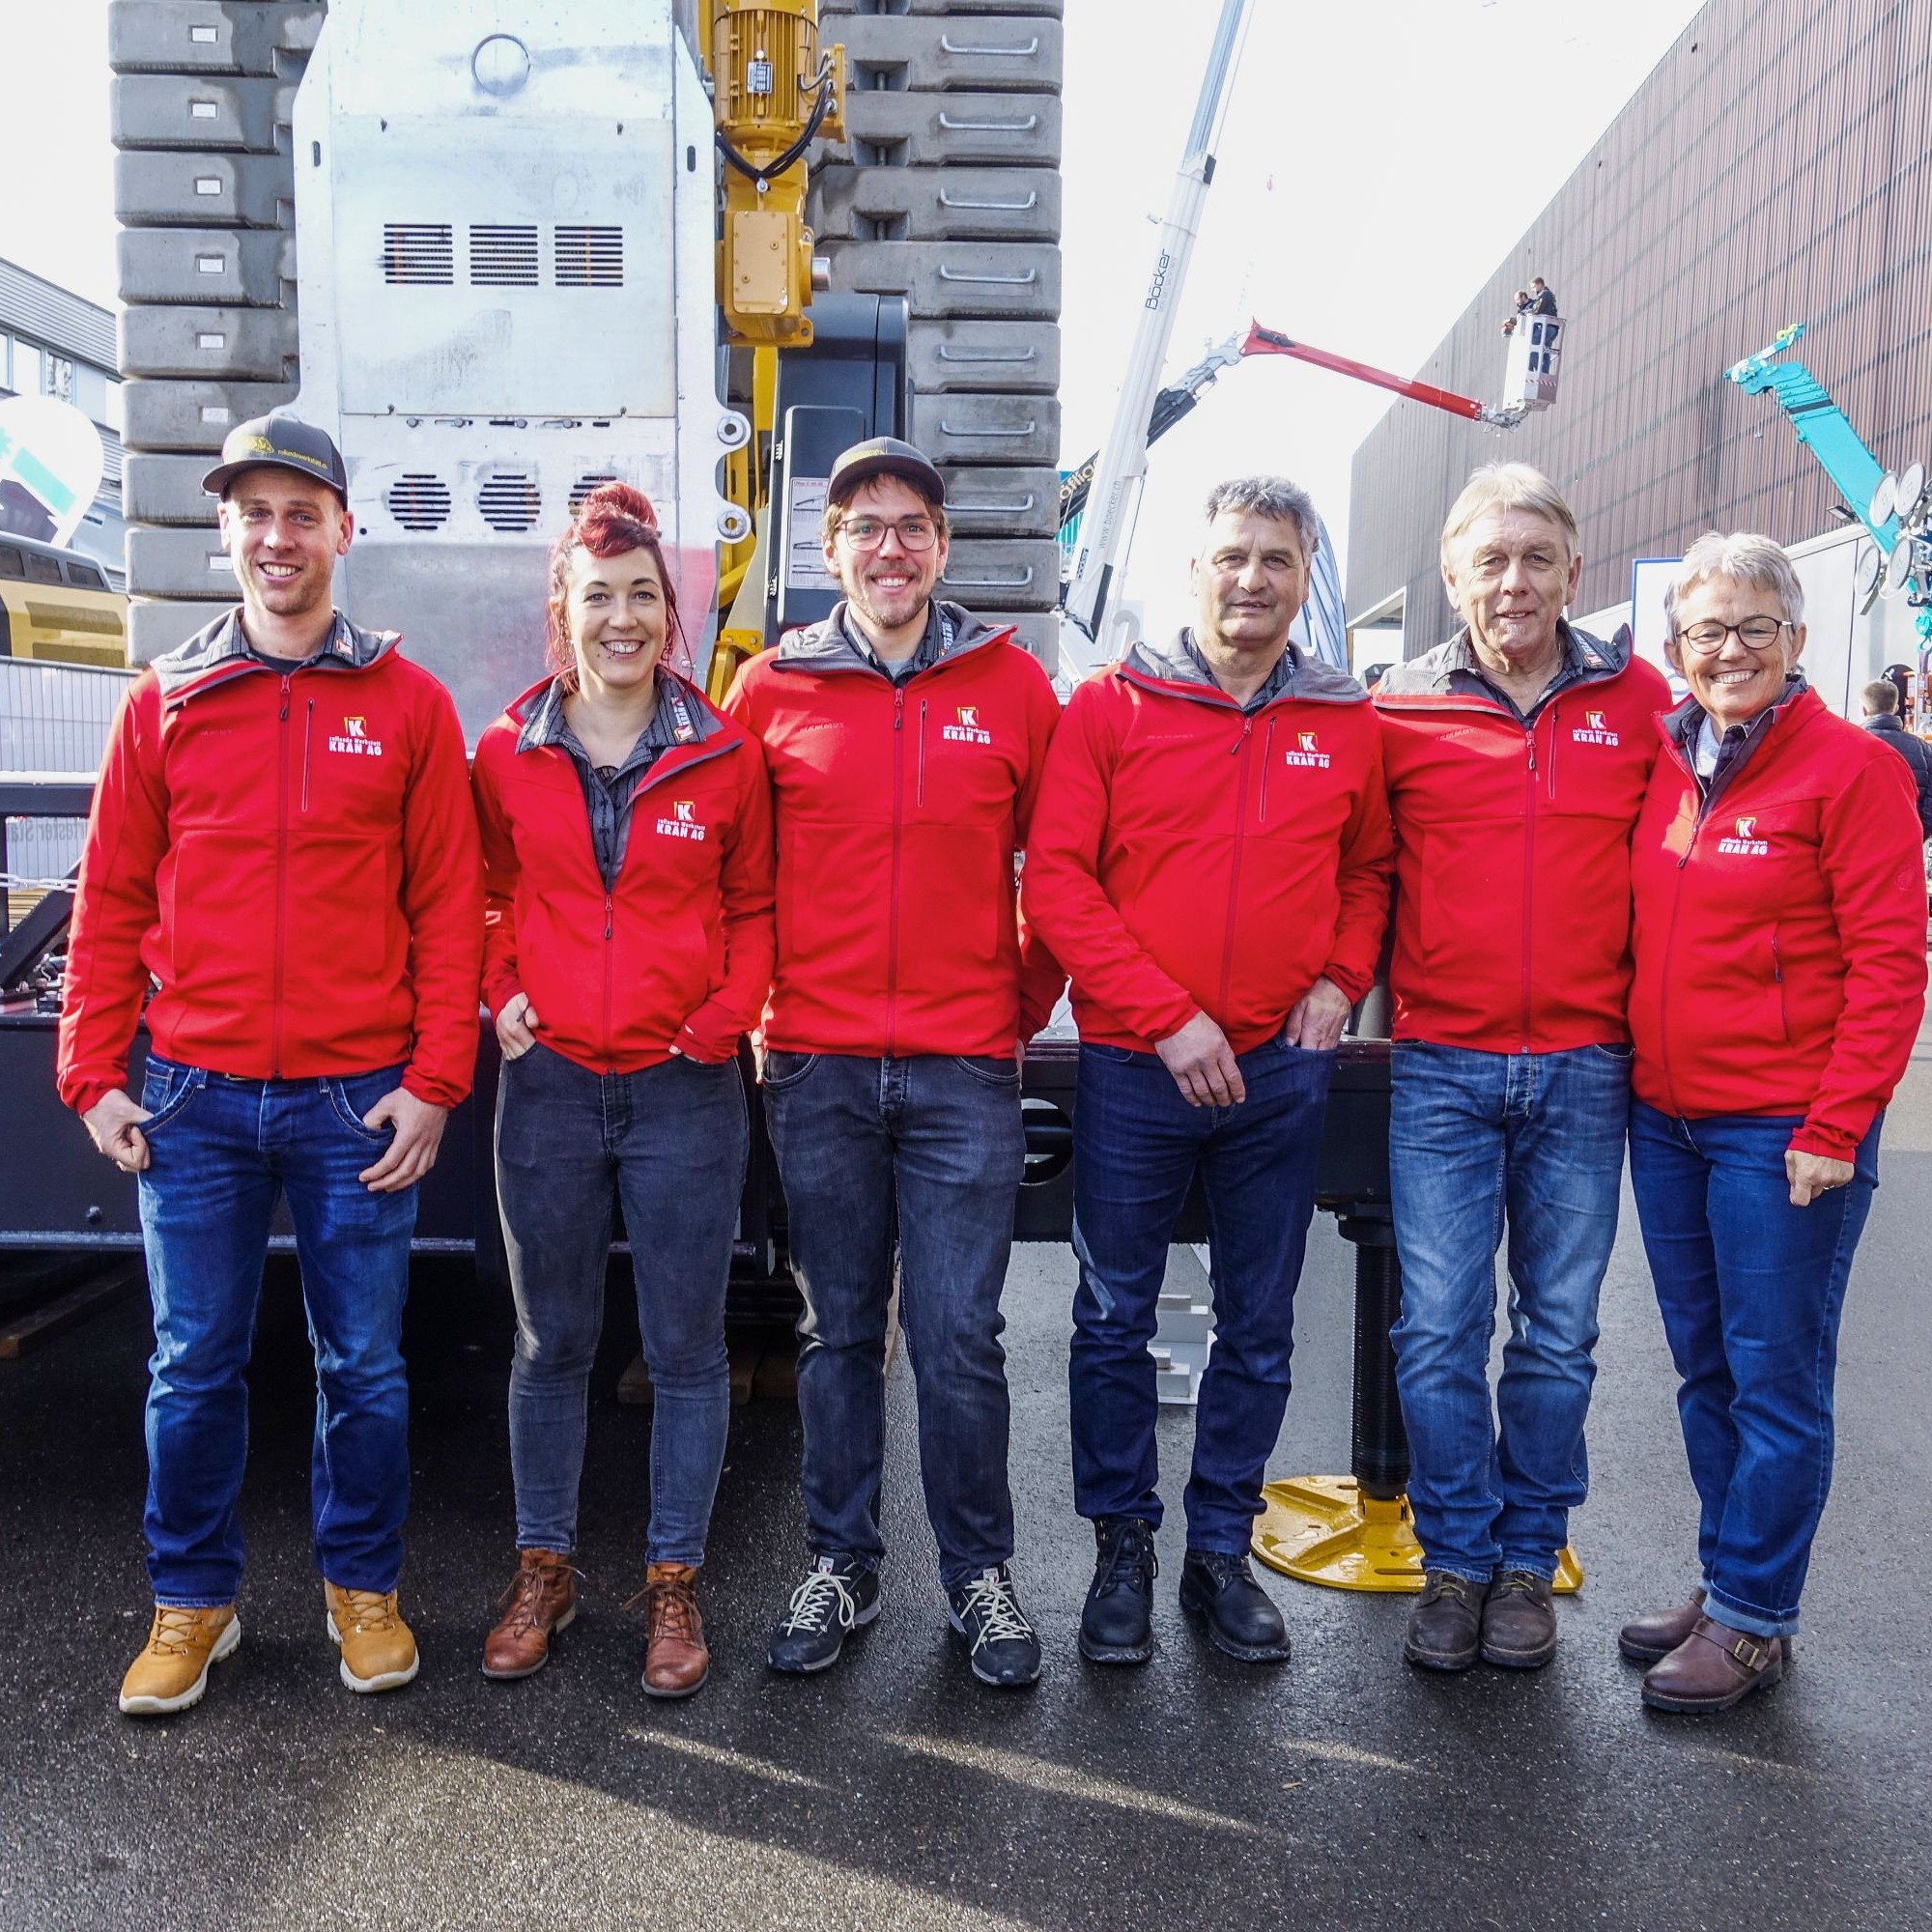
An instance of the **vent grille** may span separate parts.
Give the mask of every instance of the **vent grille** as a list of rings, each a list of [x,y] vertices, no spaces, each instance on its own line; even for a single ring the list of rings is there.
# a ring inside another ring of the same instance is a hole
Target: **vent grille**
[[[622,287],[624,280],[623,230],[616,226],[557,226],[554,241],[555,282],[560,287]]]
[[[620,480],[615,474],[604,472],[591,472],[579,477],[570,492],[569,500],[570,513],[574,516],[581,511],[584,502],[593,491],[603,486]]]
[[[473,225],[469,231],[469,281],[472,286],[536,287],[540,283],[538,229],[535,225]]]
[[[386,505],[393,520],[405,529],[419,532],[433,531],[442,526],[451,515],[452,501],[450,491],[439,477],[428,473],[407,472],[386,492]]]
[[[450,286],[454,283],[453,230],[449,224],[388,223],[384,230],[384,278],[387,284],[399,286]]]
[[[483,483],[478,495],[478,508],[486,522],[496,530],[505,533],[523,533],[535,527],[542,513],[541,494],[533,477],[525,472],[497,472]]]

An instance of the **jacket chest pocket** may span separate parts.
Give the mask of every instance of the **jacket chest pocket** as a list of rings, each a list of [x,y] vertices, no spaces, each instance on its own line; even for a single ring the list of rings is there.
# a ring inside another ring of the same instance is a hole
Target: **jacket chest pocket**
[[[913,721],[909,801],[919,815],[943,824],[982,823],[1009,815],[1018,777],[997,725],[978,705],[948,703],[922,696]]]
[[[292,803],[298,814],[312,824],[319,821],[342,827],[393,825],[400,814],[406,766],[405,749],[384,719],[346,708],[341,702],[305,696],[292,711]]]

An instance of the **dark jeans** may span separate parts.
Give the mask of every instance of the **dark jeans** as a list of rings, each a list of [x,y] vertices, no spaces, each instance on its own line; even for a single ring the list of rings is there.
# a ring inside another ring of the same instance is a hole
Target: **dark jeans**
[[[1633,1106],[1631,1148],[1633,1185],[1660,1309],[1680,1380],[1679,1408],[1690,1469],[1700,1499],[1699,1556],[1711,1612],[1733,1628],[1763,1637],[1795,1634],[1811,1547],[1830,1487],[1833,1449],[1833,1387],[1839,1321],[1851,1266],[1876,1184],[1882,1115],[1857,1149],[1854,1179],[1800,1208],[1790,1205],[1783,1156],[1797,1120],[1745,1115],[1680,1121],[1639,1102]]]
[[[747,1158],[748,1131],[742,1085],[735,1062],[711,1066],[681,1057],[631,1073],[599,1075],[539,1043],[502,1066],[496,1121],[497,1183],[518,1323],[508,1392],[518,1547],[573,1551],[587,1417],[587,1385],[601,1332],[613,1208],[620,1200],[631,1252],[640,1333],[653,1386],[647,1561],[699,1565],[726,1443],[730,1406],[724,1304]]]
[[[1228,1108],[1190,1106],[1156,1055],[1088,1042],[1080,1048],[1074,1132],[1074,1245],[1080,1267],[1070,1357],[1070,1415],[1076,1509],[1086,1518],[1128,1515],[1158,1523],[1155,1366],[1150,1350],[1172,1236],[1195,1176],[1201,1176],[1208,1215],[1215,1336],[1199,1393],[1191,1477],[1183,1495],[1189,1548],[1235,1553],[1247,1549],[1267,1459],[1279,1434],[1290,1387],[1293,1297],[1303,1259],[1334,1057],[1272,1040],[1239,1057],[1247,1100]]]
[[[294,1226],[318,1384],[311,1482],[314,1555],[324,1578],[345,1588],[388,1592],[397,1582],[410,1489],[407,1378],[399,1342],[416,1205],[415,1188],[374,1194],[355,1178],[386,1150],[391,1133],[364,1128],[359,1117],[399,1084],[401,1067],[320,1080],[235,1080],[150,1056],[142,1093],[151,1160],[138,1184],[156,1335],[146,1417],[150,1476],[144,1523],[155,1597],[161,1604],[204,1607],[235,1601],[244,1559],[237,1508],[247,1449],[249,1359],[272,1212],[285,1194]]]
[[[1427,1565],[1484,1582],[1500,1569],[1524,1570],[1548,1579],[1567,1538],[1568,1514],[1588,1492],[1584,1426],[1593,1385],[1598,1296],[1615,1239],[1629,1104],[1630,1049],[1598,1046],[1533,1054],[1503,1054],[1437,1044],[1401,1042],[1394,1047],[1390,1152],[1394,1222],[1404,1279],[1402,1318],[1394,1330],[1398,1385],[1413,1462],[1408,1495]],[[1488,1372],[1496,1313],[1495,1257],[1508,1224],[1509,1330],[1492,1412]]]
[[[773,1052],[766,1055],[765,1105],[788,1206],[792,1263],[804,1299],[798,1377],[809,1545],[814,1553],[846,1553],[874,1566],[884,1553],[878,1517],[884,1432],[884,1351],[896,1234],[900,1290],[899,1318],[916,1381],[923,1487],[948,1589],[1012,1556],[1014,1523],[1008,1479],[1009,1404],[1000,1306],[1025,1154],[1017,1067],[1014,1061],[937,1055],[887,1058]]]

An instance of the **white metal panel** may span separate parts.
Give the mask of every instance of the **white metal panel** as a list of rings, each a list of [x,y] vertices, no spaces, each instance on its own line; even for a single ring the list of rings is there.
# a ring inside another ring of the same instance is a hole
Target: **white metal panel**
[[[397,9],[386,0],[335,0],[296,104],[294,131],[302,386],[295,411],[336,434],[347,464],[357,535],[338,579],[339,601],[361,622],[402,630],[410,653],[451,686],[469,740],[542,669],[546,555],[585,479],[611,476],[638,484],[657,508],[698,670],[707,657],[722,500],[719,467],[735,421],[719,400],[714,250],[715,158],[710,106],[668,0],[444,0],[435,8]]]

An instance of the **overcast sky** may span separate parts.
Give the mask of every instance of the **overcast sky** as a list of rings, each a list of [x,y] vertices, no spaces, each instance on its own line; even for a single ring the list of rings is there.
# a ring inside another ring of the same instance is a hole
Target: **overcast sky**
[[[1169,378],[1254,317],[1305,340],[1406,374],[1419,365],[1697,11],[1693,0],[1386,0],[1370,7],[1257,0],[1195,261],[1173,338]],[[1218,9],[1216,0],[1065,0],[1064,464],[1084,459],[1104,438]],[[111,306],[115,280],[105,0],[0,0],[0,255]],[[1217,477],[1261,469],[1284,470],[1311,489],[1346,557],[1350,456],[1390,402],[1383,392],[1275,357],[1229,372],[1194,415],[1156,446],[1128,577],[1156,629],[1185,617],[1184,576],[1203,495]],[[1502,446],[1470,424],[1471,465]],[[1560,295],[1561,259],[1544,267]]]

